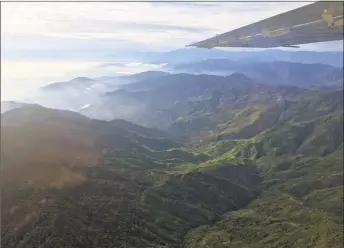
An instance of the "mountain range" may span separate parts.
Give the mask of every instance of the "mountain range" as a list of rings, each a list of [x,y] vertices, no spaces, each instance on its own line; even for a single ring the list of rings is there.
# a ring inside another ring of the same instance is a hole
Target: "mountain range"
[[[194,63],[173,65],[169,67],[170,70],[176,72],[226,75],[233,73],[233,72],[242,73],[248,76],[265,83],[278,84],[293,85],[301,87],[318,88],[340,89],[343,79],[343,69],[338,67],[318,63],[316,64],[299,63],[282,61],[266,62],[240,62],[224,59],[209,59]]]
[[[262,83],[243,74],[234,73],[228,76],[224,76],[181,74],[175,74],[122,86],[122,89],[108,93],[101,97],[97,103],[82,109],[81,113],[92,118],[104,119],[108,120],[116,118],[124,118],[139,124],[160,129],[167,129],[174,123],[191,122],[190,116],[205,119],[209,112],[219,111],[219,107],[228,112],[228,108],[235,108],[238,104],[240,109],[243,104],[256,101],[258,98],[261,104],[262,100],[276,102],[281,107],[286,100],[297,100],[297,96],[301,96],[307,90],[290,85]],[[333,87],[332,90],[338,89],[340,87]],[[204,128],[206,123],[200,124]],[[228,115],[221,113],[222,117]]]
[[[117,89],[122,85],[133,83],[142,80],[150,78],[153,79],[168,74],[167,72],[153,71],[148,71],[132,75],[112,77],[113,76],[107,76],[94,78],[82,77],[78,77],[66,82],[60,82],[49,84],[40,88],[35,95],[27,97],[29,102],[34,102],[49,108],[62,109],[74,111],[78,111],[89,104],[97,101],[101,95]]]
[[[114,111],[108,111],[109,106],[104,106],[104,102],[109,102],[111,98],[114,103],[109,108],[116,108],[117,112],[122,112],[116,105],[123,105],[121,102],[117,103],[118,97],[126,92],[135,92],[150,91],[154,88],[166,85],[175,82],[185,82],[188,77],[195,77],[191,81],[201,78],[200,80],[208,80],[210,75],[222,77],[227,77],[232,74],[242,74],[248,77],[256,83],[276,85],[290,85],[308,89],[314,89],[324,91],[332,91],[342,89],[343,83],[343,69],[326,64],[310,64],[281,61],[269,62],[247,62],[224,59],[208,59],[186,64],[169,64],[162,68],[165,71],[149,71],[131,75],[111,77],[111,76],[93,78],[81,77],[75,78],[69,81],[49,84],[39,89],[36,95],[29,97],[27,102],[34,103],[50,108],[70,110],[82,113],[88,113],[85,115],[92,117],[88,112],[102,109],[96,118],[128,118],[133,121],[136,121],[130,117],[131,111],[136,117],[137,107],[142,108],[139,104],[135,104],[135,108],[129,104],[125,103],[129,109],[124,111],[125,114],[114,115]],[[192,75],[200,75],[202,76],[196,77]],[[136,94],[127,93],[131,96]],[[109,97],[110,93],[114,97]]]
[[[307,63],[311,64],[316,63],[321,63],[331,65],[337,67],[343,67],[343,52],[340,51],[336,52],[325,52],[303,51],[289,51],[273,49],[253,51],[231,51],[224,49],[211,49],[193,48],[189,47],[166,52],[154,52],[137,54],[138,58],[149,63],[166,63],[173,64],[194,63],[204,59],[227,59],[240,62],[250,61],[253,62],[267,62],[282,61],[300,63]]]
[[[222,64],[244,69],[234,71],[225,76],[187,73],[150,72],[124,77],[78,78],[68,81],[49,85],[41,89],[42,105],[11,102],[2,102],[1,127],[1,181],[2,215],[1,244],[5,247],[75,247],[98,248],[104,247],[135,248],[141,247],[196,248],[222,247],[235,248],[260,248],[293,247],[342,248],[343,242],[343,89],[338,80],[342,79],[342,69],[324,64],[301,64],[289,61],[249,63],[217,59],[172,66],[189,70],[202,70],[206,67],[213,72]]]

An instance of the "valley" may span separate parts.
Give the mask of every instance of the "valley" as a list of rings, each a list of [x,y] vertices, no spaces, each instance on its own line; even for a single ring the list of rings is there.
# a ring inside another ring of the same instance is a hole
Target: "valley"
[[[2,202],[1,245],[6,248],[31,247],[99,248],[103,247],[130,248],[146,247],[191,248],[275,248],[280,247],[343,248],[343,106],[342,69],[330,65],[312,64],[302,65],[289,61],[281,63],[265,62],[224,76],[153,71],[119,78],[80,78],[47,86],[42,90],[37,104],[2,102],[1,129],[1,194]],[[192,64],[193,68],[206,64],[206,70],[213,70],[219,62],[202,61]],[[279,82],[284,69],[293,75]],[[179,68],[191,67],[180,63]],[[269,63],[275,66],[265,69]],[[311,70],[317,72],[308,77]],[[272,78],[271,71],[277,74]]]

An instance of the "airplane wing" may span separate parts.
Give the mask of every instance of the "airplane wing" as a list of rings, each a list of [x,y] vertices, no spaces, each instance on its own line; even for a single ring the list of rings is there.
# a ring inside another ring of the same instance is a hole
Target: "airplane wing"
[[[195,43],[187,46],[208,48],[219,47],[254,47],[258,48],[281,47],[298,47],[295,45],[303,44],[330,41],[339,40],[343,40],[343,2],[337,2],[319,1],[266,19],[225,33],[206,40]]]

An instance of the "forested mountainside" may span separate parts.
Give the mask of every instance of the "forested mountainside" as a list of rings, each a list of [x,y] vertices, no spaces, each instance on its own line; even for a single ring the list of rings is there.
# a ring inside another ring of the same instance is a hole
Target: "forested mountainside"
[[[227,86],[240,84],[241,81],[246,82],[250,81],[256,84],[267,84],[275,86],[294,86],[309,89],[325,91],[337,91],[343,88],[343,68],[333,66],[329,64],[316,63],[311,64],[287,61],[234,60],[226,59],[207,59],[185,64],[167,64],[158,71],[148,71],[136,74],[123,76],[107,76],[91,78],[85,77],[79,77],[63,82],[52,83],[40,88],[36,94],[27,97],[26,102],[35,103],[50,108],[69,110],[82,113],[92,118],[109,119],[127,119],[141,125],[149,125],[144,119],[142,112],[152,112],[152,109],[144,110],[149,104],[162,104],[161,108],[162,118],[168,120],[174,113],[165,110],[166,101],[147,102],[152,95],[157,96],[161,91],[157,89],[161,87],[164,94],[160,97],[166,97],[166,90],[171,90],[171,96],[167,95],[171,101],[181,90],[185,90],[185,94],[176,98],[197,97],[203,94],[205,90],[212,90],[222,84]],[[248,79],[240,78],[240,75],[245,75]]]
[[[87,107],[80,112],[90,117],[108,119],[107,121],[91,119],[75,112],[45,108],[37,105],[27,105],[7,111],[1,115],[2,205],[1,212],[2,220],[1,235],[3,247],[114,247],[125,248],[152,247],[191,248],[195,247],[264,248],[294,247],[343,248],[343,90],[327,91],[306,89],[288,85],[267,84],[241,74],[236,73],[226,77],[188,74],[164,75],[134,83],[129,88],[106,93],[97,105]],[[119,116],[128,120],[113,120]]]
[[[264,62],[240,61],[241,62],[225,59],[208,59],[194,63],[171,65],[166,66],[171,70],[176,72],[199,73],[220,74],[227,75],[234,72],[242,73],[261,82],[284,85],[291,85],[310,88],[317,88],[326,87],[338,90],[341,86],[340,84],[343,80],[343,69],[340,67],[335,67],[330,65],[318,63],[313,64],[289,62],[283,61]]]
[[[304,90],[294,87],[285,87],[260,83],[242,74],[236,73],[225,77],[219,76],[183,74],[175,74],[152,80],[139,82],[140,87],[147,87],[148,89],[141,91],[131,91],[122,89],[105,94],[100,101],[80,111],[81,113],[90,117],[102,119],[125,118],[142,125],[162,129],[166,129],[179,118],[190,112],[193,107],[197,108],[197,104],[206,104],[206,107],[198,106],[199,110],[205,112],[209,108],[215,108],[209,111],[216,110],[218,104],[222,104],[222,102],[218,102],[219,98],[223,98],[224,104],[230,105],[235,102],[240,103],[244,103],[252,100],[244,98],[253,97],[257,97],[264,92],[269,99],[276,93],[285,91],[288,97],[293,97]],[[200,111],[194,109],[195,114]]]
[[[3,169],[1,181],[2,191],[2,246],[7,247],[110,247],[156,247],[164,244],[168,247],[178,247],[182,244],[183,236],[190,229],[204,223],[211,221],[224,212],[244,206],[258,194],[259,177],[254,167],[235,162],[223,165],[214,162],[214,166],[207,168],[196,168],[199,164],[212,159],[210,155],[188,151],[179,143],[167,138],[168,134],[121,121],[107,122],[92,120],[72,112],[47,109],[37,106],[11,110],[2,115],[2,157]],[[195,168],[189,171],[183,167],[186,163]]]

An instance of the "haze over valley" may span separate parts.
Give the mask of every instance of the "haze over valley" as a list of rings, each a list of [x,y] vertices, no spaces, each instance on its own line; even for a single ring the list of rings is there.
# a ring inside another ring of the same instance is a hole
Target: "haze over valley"
[[[157,248],[343,248],[343,50],[323,48],[331,45],[317,44],[299,49],[215,49],[181,48],[183,44],[222,28],[210,21],[193,24],[187,16],[202,17],[210,11],[217,11],[216,23],[233,23],[227,12],[229,7],[238,15],[250,12],[249,22],[266,15],[297,6],[303,3],[251,3],[251,10],[241,3],[169,3],[169,13],[164,3],[143,3],[140,8],[104,3],[95,8],[94,3],[82,3],[83,10],[74,15],[77,3],[64,3],[55,10],[44,5],[27,5],[18,3],[18,8],[8,7],[6,14],[4,63],[2,57],[1,148],[1,247],[12,248]],[[41,13],[48,24],[39,22],[35,17]],[[134,22],[142,12],[149,13],[139,22]],[[14,50],[8,45],[12,37]],[[28,11],[17,14],[26,6]],[[118,38],[113,26],[122,36]],[[171,45],[173,35],[177,42]]]

